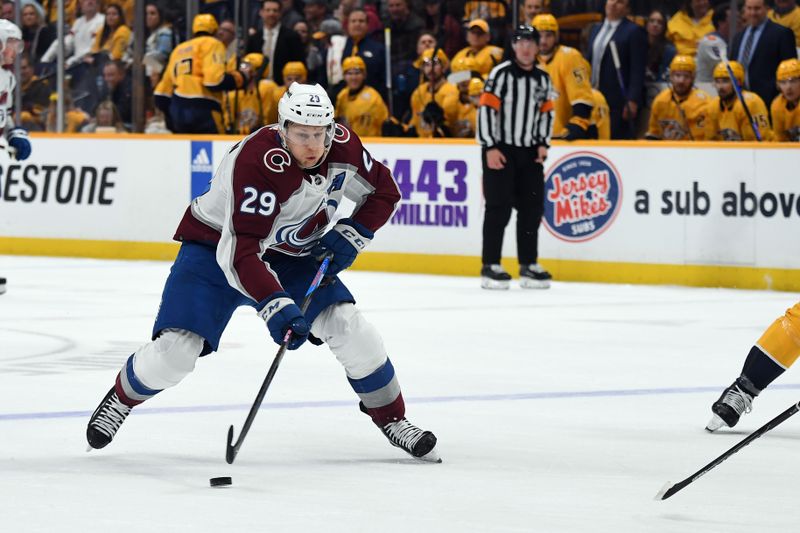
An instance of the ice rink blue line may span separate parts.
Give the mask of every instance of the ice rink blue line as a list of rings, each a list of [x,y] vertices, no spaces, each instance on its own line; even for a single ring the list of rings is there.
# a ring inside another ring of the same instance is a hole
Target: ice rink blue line
[[[659,388],[583,391],[560,391],[502,394],[439,396],[407,398],[405,403],[422,404],[461,402],[481,402],[583,398],[641,396],[673,394],[720,393],[725,385],[715,386]],[[141,408],[136,410],[137,415],[152,414],[169,414],[238,411],[249,410],[251,404],[231,404],[229,405],[201,405],[197,406]],[[16,413],[0,414],[0,422],[26,420],[88,417],[92,411],[59,411],[61,412]],[[290,409],[342,407],[355,405],[358,401],[354,398],[349,400],[292,402],[275,402],[262,405],[261,409]],[[780,384],[770,386],[770,390],[800,390],[800,384]]]

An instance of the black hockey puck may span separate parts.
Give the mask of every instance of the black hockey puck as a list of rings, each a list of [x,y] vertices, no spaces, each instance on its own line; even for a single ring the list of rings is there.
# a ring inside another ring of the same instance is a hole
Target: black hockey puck
[[[216,477],[214,478],[210,478],[209,482],[211,487],[215,487],[228,486],[232,485],[232,477]]]

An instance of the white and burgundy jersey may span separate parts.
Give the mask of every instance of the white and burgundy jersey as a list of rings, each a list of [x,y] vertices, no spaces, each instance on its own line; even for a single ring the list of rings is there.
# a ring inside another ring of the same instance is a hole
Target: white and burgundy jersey
[[[12,71],[13,65],[0,68],[0,133],[8,133],[14,126],[13,115],[12,117],[14,100],[13,99],[13,93],[16,86],[16,80]]]
[[[356,134],[345,127],[337,124],[331,148],[323,163],[314,169],[302,170],[281,143],[277,125],[262,128],[235,145],[223,159],[206,192],[193,200],[179,225],[174,238],[179,241],[196,241],[217,245],[217,260],[231,285],[247,296],[258,302],[283,289],[276,275],[269,267],[267,252],[298,256],[306,255],[327,229],[344,197],[356,203],[352,218],[374,232],[389,220],[401,195],[388,168],[371,157]]]

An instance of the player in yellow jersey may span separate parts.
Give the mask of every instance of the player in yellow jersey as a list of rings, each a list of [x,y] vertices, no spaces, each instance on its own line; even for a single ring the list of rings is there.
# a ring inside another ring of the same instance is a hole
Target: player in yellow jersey
[[[533,18],[532,26],[538,30],[540,35],[538,60],[539,66],[549,74],[555,90],[558,94],[555,100],[555,113],[553,125],[553,137],[571,140],[587,138],[594,99],[592,95],[591,78],[591,67],[578,50],[559,44],[559,26],[554,16],[550,14],[540,14]]]
[[[360,137],[380,136],[382,124],[389,116],[388,109],[381,96],[376,89],[365,84],[367,73],[365,61],[359,56],[351,56],[345,58],[342,63],[342,69],[346,85],[337,95],[335,109],[335,116],[338,122],[342,122],[352,130]]]
[[[303,84],[307,83],[308,71],[304,63],[299,61],[286,62],[282,70],[282,74],[284,79],[284,85],[277,87],[273,92],[273,96],[276,110],[279,101],[293,82],[297,82]]]
[[[780,63],[776,75],[778,87],[782,93],[773,100],[771,107],[771,113],[775,140],[782,142],[800,142],[800,62],[796,59],[789,59]]]
[[[459,92],[458,115],[454,129],[451,133],[453,137],[464,138],[471,138],[475,136],[477,101],[473,103],[470,93],[470,88],[480,86],[479,94],[483,87],[483,79],[477,69],[477,64],[474,57],[463,54],[461,57],[452,61],[450,65],[450,73],[446,80],[455,86]]]
[[[792,30],[795,36],[796,42],[796,46],[800,49],[800,9],[795,0],[776,0],[773,2],[774,8],[769,10],[768,15],[769,19]]]
[[[453,59],[454,63],[466,55],[474,58],[476,63],[476,69],[481,75],[485,79],[493,68],[502,61],[503,55],[503,48],[489,44],[491,37],[488,23],[482,19],[476,19],[469,22],[466,38],[469,46],[457,52]]]
[[[705,140],[705,123],[708,113],[707,108],[711,99],[706,93],[699,89],[693,87],[696,69],[694,57],[685,55],[676,55],[670,63],[670,80],[671,86],[660,92],[653,101],[646,138],[653,140]]]
[[[603,94],[596,89],[592,89],[594,104],[590,121],[591,122],[588,133],[589,139],[610,140],[611,136],[610,131],[610,112],[608,104]]]
[[[225,47],[215,36],[218,25],[213,16],[206,14],[199,14],[193,19],[192,28],[193,38],[178,45],[171,54],[168,65],[154,92],[155,105],[164,113],[168,128],[175,133],[223,133],[222,95],[224,91],[240,88],[246,85],[247,78],[238,70],[226,70]]]
[[[749,352],[740,375],[731,386],[725,389],[720,397],[712,406],[713,417],[706,427],[711,433],[724,426],[735,427],[741,415],[751,411],[753,399],[791,366],[800,355],[800,301],[769,326]]]
[[[439,47],[426,50],[420,55],[421,69],[425,81],[419,85],[412,94],[410,103],[412,116],[409,126],[414,128],[417,136],[422,137],[449,137],[453,135],[458,117],[458,105],[459,97],[457,88],[445,79],[444,72],[447,68],[449,63],[447,56]]]
[[[720,62],[715,67],[712,74],[718,92],[718,96],[710,100],[706,125],[706,140],[747,141],[757,140],[754,129],[742,104],[738,99],[724,62]],[[769,141],[772,137],[766,107],[762,99],[756,94],[742,89],[743,98],[751,115],[756,122],[763,141]],[[744,80],[744,70],[741,64],[735,61],[730,61],[731,68],[737,81],[741,88]]]
[[[261,53],[250,53],[243,57],[240,70],[247,75],[250,81],[245,88],[227,92],[224,99],[225,122],[227,132],[244,135],[248,135],[263,126],[277,122],[277,109],[273,95],[277,87],[273,80],[263,79],[266,72],[267,62]]]

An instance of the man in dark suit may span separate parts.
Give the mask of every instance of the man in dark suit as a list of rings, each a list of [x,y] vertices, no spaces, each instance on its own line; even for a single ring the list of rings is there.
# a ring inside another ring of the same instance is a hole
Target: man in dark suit
[[[759,95],[768,107],[778,92],[776,85],[776,73],[778,65],[784,60],[797,57],[794,34],[791,30],[768,19],[765,0],[745,0],[744,11],[746,27],[734,37],[729,57],[736,60],[742,64],[745,70],[745,87]]]
[[[298,34],[291,29],[283,26],[280,22],[281,12],[281,4],[279,0],[264,0],[259,14],[262,20],[262,26],[248,37],[246,49],[246,53],[262,53],[269,60],[268,67],[268,77],[276,82],[280,86],[284,84],[282,72],[284,65],[291,61],[305,62],[305,54],[302,42]]]
[[[608,101],[612,139],[635,139],[635,122],[638,111],[644,100],[644,79],[646,66],[648,42],[645,31],[636,24],[627,19],[629,0],[607,0],[605,7],[606,16],[604,22],[593,27],[590,33],[587,59],[592,67],[592,86],[600,91]],[[609,44],[612,40],[616,44],[619,55],[620,69],[625,88],[624,94],[620,85]]]

